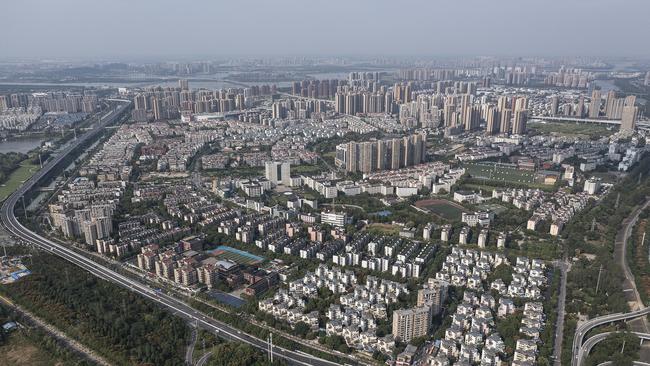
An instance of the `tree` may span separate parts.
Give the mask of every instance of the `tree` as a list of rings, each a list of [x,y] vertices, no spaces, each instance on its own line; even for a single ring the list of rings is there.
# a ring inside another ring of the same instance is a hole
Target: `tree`
[[[505,264],[501,264],[496,267],[494,271],[488,275],[487,281],[490,283],[498,279],[501,279],[508,286],[512,280],[513,270],[511,266]]]
[[[295,334],[299,335],[300,337],[305,338],[308,333],[309,333],[311,329],[309,325],[304,322],[300,321],[294,325],[294,330]]]

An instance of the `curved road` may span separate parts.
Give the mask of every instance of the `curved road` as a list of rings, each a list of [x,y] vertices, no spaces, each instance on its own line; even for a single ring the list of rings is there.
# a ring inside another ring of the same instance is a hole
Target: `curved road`
[[[212,353],[211,351],[209,352],[207,352],[197,361],[196,366],[203,366],[206,364]]]
[[[604,340],[608,337],[613,334],[622,333],[628,333],[622,331],[614,331],[610,332],[606,332],[597,334],[589,338],[584,344],[581,348],[580,353],[580,358],[578,364],[580,366],[584,360],[589,354],[595,345],[600,342]],[[643,340],[650,340],[650,334],[646,333],[632,332],[628,332],[631,334],[633,334]]]
[[[643,309],[644,305],[640,296],[633,273],[631,271],[627,262],[627,244],[634,228],[642,211],[650,205],[650,198],[645,203],[634,211],[630,217],[626,218],[623,222],[624,228],[617,235],[615,246],[614,256],[618,260],[619,264],[623,270],[624,277],[623,290],[628,301],[634,304],[632,308],[634,310]],[[644,324],[644,331],[648,332],[647,328]]]
[[[0,218],[5,227],[11,234],[54,254],[88,271],[98,277],[122,286],[155,302],[167,309],[176,315],[190,321],[195,322],[202,328],[210,331],[225,339],[246,343],[266,352],[266,342],[262,340],[242,332],[224,323],[211,318],[205,314],[196,310],[182,301],[163,293],[154,290],[143,283],[120,274],[91,260],[64,246],[39,235],[26,228],[19,222],[14,213],[14,208],[23,195],[35,187],[45,175],[73,150],[94,136],[107,125],[115,121],[130,104],[130,100],[118,107],[104,117],[94,130],[86,132],[76,141],[67,147],[13,193],[3,204],[0,210]],[[303,353],[275,347],[277,351],[276,356],[287,360],[290,364],[305,365],[331,366],[340,364]]]

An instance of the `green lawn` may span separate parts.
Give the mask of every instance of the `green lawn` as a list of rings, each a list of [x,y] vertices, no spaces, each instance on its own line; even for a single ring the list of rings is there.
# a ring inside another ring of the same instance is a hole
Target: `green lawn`
[[[303,165],[299,165],[291,166],[291,173],[294,174],[319,174],[323,172],[328,170],[327,168],[319,164],[301,164]]]
[[[402,227],[396,225],[388,224],[377,223],[373,223],[366,227],[367,231],[373,234],[380,235],[386,235],[391,236],[398,235]]]
[[[438,203],[433,205],[425,206],[429,211],[447,220],[453,221],[461,219],[462,213],[464,211],[455,206],[450,204],[444,203]]]
[[[13,172],[11,174],[6,182],[0,185],[0,200],[3,201],[21,185],[25,181],[38,171],[39,167],[38,165],[35,165],[25,161],[26,162],[21,163],[20,167]]]
[[[543,134],[552,134],[566,136],[570,135],[573,136],[586,136],[590,138],[608,136],[612,135],[615,131],[607,129],[607,126],[593,123],[557,123],[555,122],[539,123],[532,122],[527,124],[527,128],[537,131]]]
[[[531,171],[523,170],[501,166],[496,166],[489,164],[478,164],[468,163],[463,165],[472,177],[500,181],[520,183],[535,183],[535,172]]]

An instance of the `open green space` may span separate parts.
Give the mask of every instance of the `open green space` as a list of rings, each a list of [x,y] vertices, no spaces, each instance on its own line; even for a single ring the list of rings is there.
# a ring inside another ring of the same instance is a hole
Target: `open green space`
[[[425,209],[434,214],[440,217],[449,221],[460,221],[462,214],[465,210],[459,205],[446,200],[436,199],[434,200],[430,199],[428,200],[422,200],[415,203],[417,207]]]
[[[569,122],[565,123],[555,122],[531,122],[527,124],[527,128],[538,132],[544,134],[568,136],[585,136],[589,138],[597,138],[612,135],[615,131],[615,129],[608,129],[608,126],[600,124],[590,123],[573,123]]]
[[[380,235],[387,235],[389,236],[398,235],[401,229],[401,227],[397,225],[388,224],[382,223],[374,223],[367,226],[367,231],[373,234]]]
[[[470,175],[474,178],[507,182],[524,183],[534,183],[536,174],[532,171],[522,170],[493,163],[465,163],[463,166]]]
[[[303,174],[310,174],[315,175],[330,171],[329,169],[320,159],[314,164],[309,164],[291,165],[291,173],[296,175]]]
[[[0,201],[2,201],[8,197],[12,193],[25,181],[38,171],[39,167],[38,165],[33,164],[28,161],[24,161],[17,169],[10,174],[7,181],[0,186]]]

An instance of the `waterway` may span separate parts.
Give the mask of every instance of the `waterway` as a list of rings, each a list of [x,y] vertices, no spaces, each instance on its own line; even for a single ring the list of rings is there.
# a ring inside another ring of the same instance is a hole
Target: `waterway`
[[[600,87],[601,91],[601,94],[605,94],[612,90],[616,91],[616,92],[620,91],[620,87],[619,89],[615,84],[613,79],[609,79],[605,80],[596,80],[594,81],[595,85]]]
[[[18,152],[22,153],[26,153],[40,146],[42,142],[46,140],[42,138],[22,138],[18,139],[12,139],[4,141],[0,141],[0,153]]]

